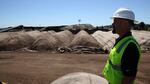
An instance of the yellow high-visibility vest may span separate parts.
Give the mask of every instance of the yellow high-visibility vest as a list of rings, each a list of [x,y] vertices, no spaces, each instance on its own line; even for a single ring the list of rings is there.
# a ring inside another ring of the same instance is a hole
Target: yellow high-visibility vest
[[[111,50],[106,64],[103,70],[103,74],[105,77],[110,83],[111,84],[121,84],[122,80],[124,77],[123,72],[121,70],[121,59],[126,48],[127,48],[128,44],[132,42],[132,43],[136,44],[137,47],[139,52],[139,57],[141,54],[141,52],[140,47],[136,41],[132,36],[128,36],[124,38],[117,43]],[[140,57],[139,58],[140,60]]]

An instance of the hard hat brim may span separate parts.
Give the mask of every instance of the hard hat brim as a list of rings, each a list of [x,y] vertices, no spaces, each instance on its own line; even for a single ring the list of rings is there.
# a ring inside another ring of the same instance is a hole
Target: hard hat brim
[[[118,18],[125,19],[127,18],[117,17],[113,17],[115,16],[109,18],[111,19]],[[134,23],[138,23],[140,21],[134,20],[133,19]],[[131,20],[130,18],[129,20]]]

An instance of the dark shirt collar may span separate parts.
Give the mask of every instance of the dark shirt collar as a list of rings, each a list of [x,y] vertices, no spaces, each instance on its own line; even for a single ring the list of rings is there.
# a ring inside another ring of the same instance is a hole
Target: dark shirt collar
[[[128,36],[132,36],[132,34],[133,33],[130,32],[126,33],[123,37],[119,37],[117,38],[114,46],[121,40],[126,37]]]

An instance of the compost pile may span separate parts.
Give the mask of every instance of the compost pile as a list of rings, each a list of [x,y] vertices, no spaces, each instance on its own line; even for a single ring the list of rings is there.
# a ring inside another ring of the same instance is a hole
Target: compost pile
[[[32,31],[27,31],[9,32],[4,32],[0,33],[0,51],[31,51],[29,52],[35,51],[33,52],[45,51],[57,53],[108,53],[111,49],[113,46],[115,42],[115,39],[119,36],[111,33],[113,32],[109,31],[104,31],[98,30],[91,34],[84,29],[88,29],[88,31],[92,28],[94,27],[90,25],[70,25],[72,26],[67,26],[67,29],[65,26],[64,30],[60,31],[48,30],[50,31],[40,31],[36,30]],[[135,38],[140,45],[143,52],[150,51],[150,32],[146,31],[142,31],[132,30],[133,33],[132,33]],[[77,30],[75,29],[79,29],[80,30],[75,33],[74,33],[70,30],[71,28]]]

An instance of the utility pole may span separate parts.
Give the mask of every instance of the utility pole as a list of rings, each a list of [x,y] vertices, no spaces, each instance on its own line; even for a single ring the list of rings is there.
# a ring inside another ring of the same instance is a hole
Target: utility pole
[[[81,19],[78,19],[78,23],[80,26],[81,20]]]

